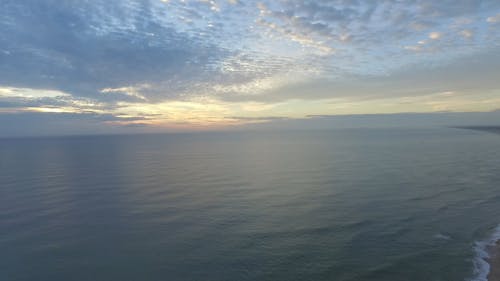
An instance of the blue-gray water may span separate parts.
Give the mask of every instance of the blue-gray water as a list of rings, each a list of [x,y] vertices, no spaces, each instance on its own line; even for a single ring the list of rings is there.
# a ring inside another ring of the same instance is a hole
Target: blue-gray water
[[[438,128],[434,129],[367,129],[300,132],[172,134],[168,135],[63,137],[59,138],[0,139],[0,280],[271,280],[468,280],[474,277],[475,242],[487,239],[500,221],[500,135],[464,129]]]

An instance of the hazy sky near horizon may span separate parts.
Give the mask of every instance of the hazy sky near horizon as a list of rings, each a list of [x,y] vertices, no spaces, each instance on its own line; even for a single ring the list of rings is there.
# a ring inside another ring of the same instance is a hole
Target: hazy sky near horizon
[[[321,115],[370,114],[408,112],[484,112],[500,109],[500,1],[458,0],[334,1],[152,0],[147,1],[109,0],[68,1],[43,0],[2,0],[0,4],[0,120],[9,120],[9,128],[34,123],[38,128],[55,121],[86,130],[96,124],[122,128],[193,129],[221,128],[225,126]]]

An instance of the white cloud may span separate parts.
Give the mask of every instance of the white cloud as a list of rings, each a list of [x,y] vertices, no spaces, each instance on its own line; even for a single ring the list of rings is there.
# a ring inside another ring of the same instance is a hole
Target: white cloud
[[[104,88],[99,91],[102,93],[107,94],[112,93],[116,93],[126,95],[128,96],[137,98],[141,100],[146,101],[147,99],[145,96],[140,93],[140,91],[146,89],[150,88],[150,85],[146,84],[145,85],[135,86],[122,87],[114,88]]]
[[[55,90],[39,89],[26,88],[4,87],[0,87],[0,97],[5,97],[26,98],[28,99],[47,98],[66,97],[71,95],[60,91]]]
[[[429,33],[429,38],[435,40],[440,39],[442,37],[442,33],[440,32],[433,32]]]
[[[494,16],[491,16],[486,19],[487,22],[492,23],[496,23],[500,22],[500,13]]]
[[[464,31],[463,29],[460,33],[464,38],[469,39],[473,37],[474,35],[473,31],[466,29]]]
[[[421,45],[410,45],[408,46],[404,46],[404,49],[411,51],[418,52],[422,51],[423,49]],[[420,44],[420,42],[418,43]]]

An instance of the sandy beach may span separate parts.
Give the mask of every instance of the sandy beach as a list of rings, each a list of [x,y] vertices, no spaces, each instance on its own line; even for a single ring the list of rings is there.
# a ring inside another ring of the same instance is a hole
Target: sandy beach
[[[490,265],[490,271],[488,275],[488,280],[491,281],[500,281],[500,241],[497,241],[496,245],[490,249],[491,251],[490,257],[488,261]]]

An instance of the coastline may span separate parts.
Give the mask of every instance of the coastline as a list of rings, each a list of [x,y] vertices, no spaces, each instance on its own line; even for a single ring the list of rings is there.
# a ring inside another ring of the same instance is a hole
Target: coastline
[[[453,128],[470,130],[483,131],[491,133],[500,134],[500,126],[455,126],[451,128]]]
[[[500,241],[497,240],[495,244],[491,246],[491,247],[488,252],[489,252],[489,257],[487,260],[490,266],[490,270],[488,274],[487,279],[489,281],[500,281]]]
[[[500,225],[498,225],[493,231],[489,237],[485,240],[480,241],[476,241],[474,246],[475,256],[473,261],[474,265],[474,277],[469,280],[472,281],[500,281]]]

